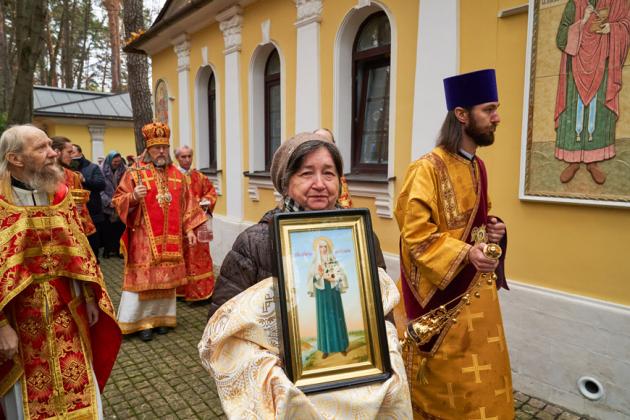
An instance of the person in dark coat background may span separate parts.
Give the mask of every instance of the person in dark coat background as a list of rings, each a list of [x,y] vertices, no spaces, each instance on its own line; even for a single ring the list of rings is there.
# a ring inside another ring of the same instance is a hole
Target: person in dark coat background
[[[84,179],[82,181],[84,187],[91,192],[87,207],[96,228],[96,233],[88,237],[90,245],[98,261],[99,261],[99,250],[101,246],[101,238],[103,234],[105,217],[102,206],[100,192],[104,190],[106,186],[104,176],[99,166],[85,158],[79,145],[73,143],[73,168],[81,173]]]
[[[126,170],[126,165],[121,155],[116,151],[111,151],[105,159],[101,167],[105,179],[106,185],[105,189],[100,193],[103,210],[105,216],[104,223],[105,227],[102,238],[103,254],[104,259],[112,256],[123,257],[119,252],[119,242],[125,227],[115,210],[112,203],[112,198],[120,181]]]

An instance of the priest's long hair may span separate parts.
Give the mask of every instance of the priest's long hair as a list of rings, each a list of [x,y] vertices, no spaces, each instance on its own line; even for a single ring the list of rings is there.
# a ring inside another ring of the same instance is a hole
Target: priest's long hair
[[[459,151],[462,139],[462,134],[464,126],[457,118],[453,110],[450,110],[446,115],[436,142],[436,145],[442,147],[449,152],[455,154]],[[471,109],[464,108],[468,113]]]

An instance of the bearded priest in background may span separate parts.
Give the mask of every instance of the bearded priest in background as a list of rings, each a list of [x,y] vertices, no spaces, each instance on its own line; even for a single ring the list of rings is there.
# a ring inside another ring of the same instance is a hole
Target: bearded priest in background
[[[4,244],[0,257],[0,401],[5,419],[75,418],[88,419],[103,418],[101,394],[115,361],[122,340],[113,312],[113,307],[105,289],[102,275],[82,227],[78,210],[64,180],[64,173],[56,163],[57,154],[51,147],[52,142],[43,131],[29,125],[9,127],[0,138],[0,243]]]
[[[125,263],[123,288],[118,314],[119,322],[124,335],[138,332],[142,341],[150,341],[153,337],[153,329],[160,334],[168,333],[168,327],[176,327],[176,287],[186,284],[187,278],[183,254],[183,240],[193,247],[197,242],[193,229],[206,222],[207,217],[193,199],[185,176],[172,163],[169,153],[170,130],[166,124],[155,122],[144,126],[142,130],[146,148],[141,160],[132,165],[122,178],[112,200],[113,204],[121,219],[127,225],[122,240]]]

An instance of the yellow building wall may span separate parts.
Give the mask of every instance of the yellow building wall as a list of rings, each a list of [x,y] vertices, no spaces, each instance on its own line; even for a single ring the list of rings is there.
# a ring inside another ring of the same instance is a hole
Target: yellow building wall
[[[271,0],[252,4],[245,9],[243,15],[241,62],[242,112],[243,154],[243,170],[249,170],[249,117],[249,80],[250,66],[254,52],[262,40],[261,24],[266,20],[270,19],[270,39],[277,47],[281,61],[281,84],[284,83],[284,94],[281,99],[285,108],[286,137],[290,137],[294,133],[295,127],[296,60],[296,45],[297,31],[295,26],[296,16],[295,4],[284,0]],[[247,188],[249,180],[246,178],[244,182],[243,196],[244,210],[244,219],[250,221],[258,221],[267,210],[274,208],[276,204],[272,191],[259,188],[259,195],[260,201],[254,202],[248,198]]]
[[[461,2],[460,63],[462,72],[485,68],[496,67],[499,89],[501,123],[496,133],[495,145],[479,152],[489,170],[489,189],[493,204],[493,213],[501,216],[507,223],[509,235],[509,247],[507,257],[507,274],[509,278],[541,286],[627,305],[630,304],[630,289],[627,282],[630,271],[630,259],[626,257],[630,227],[630,216],[627,210],[599,207],[527,202],[518,199],[523,94],[527,32],[527,15],[523,14],[501,19],[496,17],[499,10],[521,4],[521,1],[469,0]]]
[[[175,100],[169,100],[169,126],[171,130],[171,152],[180,145],[179,132],[179,111],[177,99],[179,95],[178,84],[177,61],[177,56],[172,48],[168,47],[156,54],[152,58],[152,84],[151,89],[153,103],[155,100],[155,90],[158,80],[165,80],[169,97],[175,98]]]
[[[191,130],[192,138],[187,141],[190,146],[194,148],[196,135],[196,120],[197,116],[194,111],[196,98],[195,93],[195,84],[200,70],[204,67],[202,53],[202,48],[207,46],[207,57],[208,63],[212,68],[214,73],[216,86],[219,88],[218,94],[217,109],[220,113],[221,120],[218,121],[221,127],[221,135],[217,140],[221,145],[222,152],[220,158],[221,160],[220,165],[223,170],[223,175],[221,188],[223,195],[219,197],[214,210],[215,214],[226,215],[226,189],[225,170],[226,166],[225,153],[226,149],[225,134],[225,63],[223,51],[223,36],[218,23],[214,23],[190,36],[191,51],[190,56],[190,71],[189,88],[191,124]]]
[[[45,122],[49,137],[58,136],[64,136],[70,139],[72,142],[81,146],[84,155],[88,160],[96,162],[97,156],[92,156],[92,143],[90,134],[87,125],[75,125],[64,123],[58,124],[48,118]],[[135,148],[133,126],[127,127],[106,127],[104,137],[104,150],[106,155],[113,150],[117,150],[123,157],[131,154],[136,155]],[[39,121],[36,117],[35,122]]]
[[[136,155],[135,144],[135,137],[133,127],[107,127],[104,136],[104,147],[105,155],[114,150],[121,154],[124,157],[131,155]]]
[[[419,2],[386,0],[379,2],[389,16],[392,33],[392,60],[396,57],[396,77],[396,90],[395,111],[395,151],[390,156],[394,163],[395,189],[396,193],[400,190],[410,158],[412,131],[415,69]],[[346,0],[326,3],[322,13],[320,40],[321,58],[322,106],[322,126],[333,128],[333,93],[334,49],[336,37],[344,19],[356,5],[356,1]],[[353,206],[358,207],[365,207],[370,210],[374,229],[378,236],[383,251],[398,254],[399,229],[396,220],[377,216],[375,202],[373,198],[353,197]]]
[[[72,143],[77,144],[81,147],[85,157],[89,160],[93,160],[92,153],[91,136],[86,125],[56,124],[48,120],[46,124],[49,137],[60,136],[66,137],[72,141]]]

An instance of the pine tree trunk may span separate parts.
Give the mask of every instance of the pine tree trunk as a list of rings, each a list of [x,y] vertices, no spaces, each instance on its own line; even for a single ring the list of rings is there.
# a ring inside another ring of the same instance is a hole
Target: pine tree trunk
[[[21,124],[30,122],[32,118],[32,104],[34,72],[44,44],[43,34],[47,9],[47,0],[21,0],[16,3],[16,45],[18,53],[17,60],[17,76],[15,81],[8,120],[9,124]]]
[[[146,56],[142,54],[127,53],[128,90],[130,94],[134,119],[134,127],[136,150],[139,155],[144,149],[144,141],[141,130],[144,125],[152,121],[151,95],[148,82],[148,60]],[[144,28],[143,15],[143,7],[142,0],[123,0],[123,18],[125,30],[125,39],[131,38],[131,32],[137,32]]]
[[[7,46],[4,9],[4,0],[0,0],[0,114],[6,112],[8,105],[9,94],[8,89],[10,81],[10,65]]]
[[[59,74],[57,68],[57,61],[60,49],[61,49],[65,35],[65,31],[67,27],[68,13],[67,11],[68,7],[68,1],[64,0],[62,7],[62,12],[59,25],[59,30],[56,39],[56,43],[53,48],[52,31],[50,31],[51,25],[49,25],[49,57],[50,55],[49,62],[50,67],[49,74],[49,86],[59,87]]]
[[[103,4],[107,11],[110,34],[111,60],[112,92],[121,92],[121,81],[120,72],[121,68],[120,57],[121,46],[120,33],[120,0],[103,0]]]
[[[76,12],[76,1],[72,1],[69,13],[69,17],[66,21],[67,26],[64,30],[62,56],[62,71],[64,82],[64,87],[69,88],[74,88],[74,53],[75,49],[73,33],[73,18]]]
[[[85,67],[85,63],[88,58],[89,50],[88,46],[89,26],[91,15],[91,0],[84,0],[84,13],[83,17],[84,19],[83,24],[81,53],[80,55],[79,64],[76,76],[77,82],[77,89],[81,89],[82,84],[84,80],[83,74]],[[87,80],[87,77],[84,78]]]

